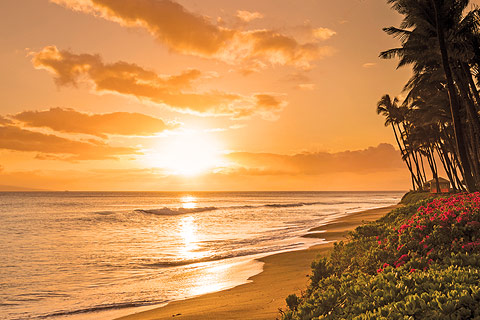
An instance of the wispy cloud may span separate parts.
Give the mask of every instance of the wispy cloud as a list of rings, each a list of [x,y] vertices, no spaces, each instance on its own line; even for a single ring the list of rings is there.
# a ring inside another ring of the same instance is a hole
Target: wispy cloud
[[[39,52],[33,53],[33,65],[39,69],[45,69],[55,75],[55,80],[58,85],[76,85],[80,82],[85,81],[92,83],[96,92],[110,92],[149,100],[155,103],[165,105],[179,112],[203,115],[219,115],[230,116],[234,118],[257,114],[266,114],[264,106],[258,104],[257,96],[248,96],[216,90],[200,92],[196,92],[193,87],[198,79],[209,77],[198,70],[188,70],[177,75],[161,75],[134,64],[121,61],[109,64],[104,63],[99,55],[83,54],[77,54],[66,51],[60,51],[54,46],[48,46]],[[277,108],[269,108],[269,113],[275,113],[283,109],[284,103],[279,103]]]
[[[23,125],[30,127],[45,128],[49,128],[55,131],[67,133],[74,133],[87,134],[105,138],[109,135],[122,135],[145,136],[152,135],[171,129],[178,127],[178,125],[166,123],[161,119],[138,113],[119,112],[100,114],[83,113],[70,108],[50,108],[49,110],[35,111],[24,111],[12,116],[13,119],[23,122]]]
[[[368,62],[370,63],[365,63],[361,66],[364,68],[371,68],[377,65],[375,64],[377,63],[372,63]]]
[[[68,139],[51,134],[47,134],[33,131],[11,125],[0,126],[0,149],[19,151],[36,152],[53,155],[55,159],[76,160],[94,160],[113,159],[122,155],[127,155],[138,154],[137,150],[133,148],[123,147],[113,147],[103,142],[96,140],[81,141]]]
[[[261,30],[244,30],[224,27],[217,25],[205,16],[191,12],[178,3],[170,0],[143,0],[139,1],[121,0],[50,0],[50,1],[73,10],[89,13],[120,24],[124,26],[145,28],[157,39],[171,49],[181,53],[186,54],[217,59],[230,63],[260,61],[271,64],[294,65],[299,67],[308,68],[313,61],[332,54],[332,49],[321,45],[319,40],[324,40],[335,33],[326,29],[317,28],[315,41],[304,43],[300,43],[294,38],[269,29]],[[260,13],[244,11],[238,14],[245,20],[250,20],[261,17]]]
[[[301,84],[298,84],[295,88],[300,90],[309,91],[315,90],[316,85],[313,83],[305,83]]]
[[[335,35],[336,35],[336,32],[328,28],[313,28],[312,30],[312,34],[314,38],[321,40],[325,40],[329,39]]]
[[[244,10],[238,10],[236,16],[241,20],[245,22],[249,22],[254,20],[263,18],[263,14],[262,14],[259,12],[252,12]]]

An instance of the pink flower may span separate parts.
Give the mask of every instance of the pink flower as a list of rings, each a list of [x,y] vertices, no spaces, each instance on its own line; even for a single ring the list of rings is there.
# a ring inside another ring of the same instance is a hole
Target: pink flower
[[[399,259],[400,260],[402,260],[409,257],[408,256],[407,254],[403,254]]]

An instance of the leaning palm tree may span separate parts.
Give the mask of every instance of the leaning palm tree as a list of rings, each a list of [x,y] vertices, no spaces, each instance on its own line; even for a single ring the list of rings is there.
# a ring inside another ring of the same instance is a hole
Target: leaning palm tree
[[[378,101],[377,106],[377,114],[385,116],[385,126],[391,126],[393,130],[395,138],[403,159],[404,160],[411,175],[412,185],[413,189],[417,191],[417,185],[420,190],[422,188],[422,184],[419,178],[415,175],[413,170],[409,152],[406,150],[405,146],[400,141],[402,134],[401,130],[398,124],[399,122],[399,115],[398,98],[391,99],[390,95],[386,94]]]

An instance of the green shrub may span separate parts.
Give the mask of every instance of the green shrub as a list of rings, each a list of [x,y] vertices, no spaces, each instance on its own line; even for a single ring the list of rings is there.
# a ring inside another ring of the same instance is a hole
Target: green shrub
[[[451,197],[426,200],[396,209],[375,222],[364,225],[351,232],[349,241],[336,243],[329,259],[324,258],[312,263],[312,273],[310,285],[301,297],[289,297],[289,310],[282,314],[283,319],[423,319],[480,319],[480,193],[460,194]]]
[[[418,201],[425,200],[433,196],[432,195],[431,193],[427,191],[408,191],[402,198],[400,202],[402,204],[408,205],[409,204],[414,204],[418,202]]]
[[[288,307],[290,310],[294,310],[296,311],[300,301],[296,294],[291,294],[286,298],[286,302]]]

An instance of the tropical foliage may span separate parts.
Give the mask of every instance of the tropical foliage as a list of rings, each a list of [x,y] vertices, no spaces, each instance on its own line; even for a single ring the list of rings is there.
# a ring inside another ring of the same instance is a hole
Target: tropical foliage
[[[310,286],[300,297],[292,295],[287,298],[288,310],[281,314],[284,320],[324,319],[480,319],[480,192],[471,194],[459,194],[446,198],[429,199],[394,210],[384,217],[375,222],[358,227],[350,236],[350,241],[336,244],[330,257],[313,262]]]
[[[402,46],[381,52],[380,57],[386,59],[399,58],[398,67],[412,66],[412,76],[404,87],[405,100],[401,101],[388,95],[383,96],[377,104],[377,112],[386,117],[385,125],[391,126],[403,159],[409,169],[414,190],[422,189],[429,171],[438,185],[439,161],[454,190],[467,190],[472,192],[480,189],[480,116],[480,97],[478,89],[480,78],[480,11],[469,4],[469,0],[388,0],[394,10],[404,16],[400,27],[387,27],[384,31],[400,40]]]

